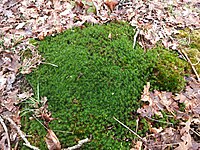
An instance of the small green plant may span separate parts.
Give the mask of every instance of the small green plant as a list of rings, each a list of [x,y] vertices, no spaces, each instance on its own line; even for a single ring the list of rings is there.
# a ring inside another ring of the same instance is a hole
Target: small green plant
[[[185,106],[186,108],[185,103],[179,103],[179,110],[183,112],[185,112]]]
[[[28,131],[26,130],[31,131],[28,133],[32,136],[27,139],[32,143],[30,144],[32,144],[38,147],[40,147],[40,149],[47,149],[46,145],[43,139],[42,142],[40,139],[45,137],[46,133],[46,127],[43,125],[41,120],[38,116],[42,114],[41,110],[39,109],[42,107],[44,107],[45,103],[44,99],[40,99],[39,83],[38,82],[36,89],[37,87],[36,94],[36,98],[32,97],[22,103],[22,107],[23,109],[21,110],[22,124],[24,124],[23,129],[23,130]],[[22,146],[22,143],[20,143],[21,147],[22,150],[25,149],[28,147]],[[25,116],[27,117],[24,117]],[[31,118],[33,119],[30,119]]]
[[[48,98],[49,109],[52,113],[55,120],[50,123],[51,130],[54,130],[62,144],[64,148],[75,144],[80,140],[87,137],[92,137],[92,141],[84,146],[83,149],[130,149],[131,141],[134,137],[129,131],[125,129],[113,119],[113,116],[134,129],[136,128],[136,121],[131,116],[131,112],[137,110],[141,104],[139,100],[143,87],[148,80],[154,83],[154,87],[158,87],[160,89],[165,88],[169,90],[180,90],[184,85],[184,69],[180,68],[176,69],[171,69],[175,63],[179,62],[175,55],[160,48],[144,53],[143,49],[138,44],[134,50],[132,45],[134,34],[134,29],[126,23],[117,23],[102,25],[85,25],[85,28],[74,28],[54,37],[48,37],[43,41],[39,42],[39,51],[46,60],[47,63],[55,64],[55,66],[45,64],[38,67],[39,68],[29,75],[27,75],[27,79],[30,83],[36,92],[38,80],[40,83],[40,95]],[[144,135],[148,129],[148,124],[143,120],[142,124],[144,124],[145,129],[138,131],[140,135]],[[26,128],[28,133],[33,133],[34,127],[30,128]],[[169,70],[170,76],[161,75]],[[158,75],[159,84],[156,83],[156,75]],[[174,88],[171,84],[175,84],[178,88]],[[174,83],[163,84],[165,81]],[[182,65],[177,67],[184,67]],[[169,77],[174,79],[167,79]],[[173,65],[167,64],[172,63]]]
[[[175,116],[174,116],[168,112],[162,111],[161,114],[162,112],[162,117],[157,115],[154,115],[150,121],[153,127],[159,128],[160,127],[165,128],[171,126],[176,126],[179,122],[180,121],[176,119]]]

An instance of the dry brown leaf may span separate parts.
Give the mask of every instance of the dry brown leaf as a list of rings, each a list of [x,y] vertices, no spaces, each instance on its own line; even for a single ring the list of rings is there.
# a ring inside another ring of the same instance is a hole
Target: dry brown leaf
[[[184,142],[180,142],[178,147],[173,150],[188,150],[188,146],[184,144],[186,143]]]
[[[144,86],[143,95],[142,93],[141,99],[142,101],[149,102],[149,106],[152,106],[152,102],[153,103],[151,98],[150,95],[149,88],[150,90],[150,82],[147,82],[147,85]]]
[[[184,123],[180,123],[186,126],[184,127],[180,130],[181,138],[182,142],[180,142],[178,147],[174,149],[176,150],[180,150],[187,149],[187,150],[191,148],[192,146],[192,138],[189,131],[190,131],[191,118],[189,118],[189,119],[186,123],[182,122]]]
[[[108,5],[108,7],[111,11],[112,12],[118,3],[118,1],[116,0],[106,0],[105,3],[107,7]]]
[[[61,145],[57,137],[53,131],[49,129],[47,130],[48,134],[46,136],[45,141],[49,150],[61,150]]]
[[[150,128],[150,132],[151,132],[155,134],[157,134],[161,132],[162,130],[163,132],[163,128],[161,127],[157,128],[153,127],[154,128]]]

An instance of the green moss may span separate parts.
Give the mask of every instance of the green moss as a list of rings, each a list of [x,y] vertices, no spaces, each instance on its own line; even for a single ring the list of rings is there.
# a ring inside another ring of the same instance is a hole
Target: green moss
[[[199,63],[200,59],[200,30],[198,30],[200,29],[191,31],[188,29],[183,29],[185,30],[180,30],[180,33],[176,36],[179,40],[181,45],[180,44],[180,49],[184,49],[189,58],[197,71],[198,74],[200,74],[200,61]]]
[[[133,50],[132,46],[134,31],[132,27],[125,23],[110,23],[106,25],[90,25],[83,29],[79,28],[74,28],[54,37],[48,37],[43,41],[39,42],[39,50],[48,63],[56,64],[58,67],[50,65],[42,65],[31,74],[26,77],[36,92],[38,82],[40,85],[40,95],[48,98],[49,109],[52,113],[55,120],[50,123],[51,130],[54,130],[62,144],[63,147],[71,146],[77,143],[81,139],[92,136],[92,141],[84,146],[83,149],[128,149],[134,136],[113,119],[113,116],[134,129],[136,125],[134,118],[131,114],[137,110],[140,105],[139,99],[144,86],[150,78],[153,83],[154,87],[162,88],[167,85],[166,89],[171,90],[179,90],[184,84],[184,69],[171,69],[179,62],[175,55],[165,50],[154,50],[144,53],[142,48],[138,46]],[[167,71],[171,74],[173,79],[167,81],[169,82],[174,81],[170,84],[162,84],[161,80],[164,76],[164,83],[168,76],[161,75]],[[138,131],[140,135],[145,134],[148,130],[148,125],[143,121],[144,126]],[[29,133],[33,133],[35,126],[29,126],[26,131]],[[154,71],[159,79],[159,84],[156,85]],[[173,84],[177,85],[179,88],[174,87]],[[111,33],[111,39],[109,36]]]
[[[155,67],[154,68],[154,74],[150,77],[152,86],[153,89],[157,89],[160,90],[177,92],[181,91],[184,88],[185,84],[185,79],[183,78],[189,70],[190,68],[187,62],[182,60],[178,58],[178,56],[175,52],[158,49],[158,60]]]
[[[28,135],[28,138],[27,138],[29,142],[33,145],[38,147],[43,150],[46,150],[47,148],[46,144],[44,140],[45,137],[47,133],[46,132],[45,128],[37,121],[33,120],[29,120],[29,118],[27,117],[22,117],[23,131],[27,131],[29,132],[25,134]],[[20,144],[20,148],[21,150],[25,150],[30,149],[25,146],[23,146],[23,141],[22,140]],[[42,122],[41,119],[40,121]]]

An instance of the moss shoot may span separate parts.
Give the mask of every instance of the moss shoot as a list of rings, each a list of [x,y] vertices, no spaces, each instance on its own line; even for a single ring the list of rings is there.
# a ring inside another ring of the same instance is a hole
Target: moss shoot
[[[48,37],[43,41],[39,42],[39,50],[46,62],[59,66],[57,67],[46,64],[41,65],[34,72],[27,76],[27,79],[30,83],[35,91],[39,83],[41,97],[46,96],[48,100],[49,109],[52,113],[55,120],[50,123],[50,127],[56,134],[64,147],[72,146],[78,141],[87,137],[92,137],[92,141],[81,148],[84,149],[129,149],[134,135],[132,134],[113,119],[114,116],[121,121],[133,129],[136,127],[136,123],[134,114],[140,106],[140,95],[146,82],[150,80],[154,87],[174,91],[181,90],[184,85],[184,61],[177,58],[177,56],[165,50],[158,49],[144,53],[143,49],[137,45],[135,49],[132,48],[134,33],[134,29],[126,23],[111,23],[104,25],[88,25],[84,28],[74,28],[54,37]],[[37,134],[46,135],[41,130],[42,126],[36,121],[32,120],[29,124],[25,124],[25,128],[26,132],[37,135]],[[143,136],[148,130],[148,126],[145,122],[141,123],[145,126],[140,126],[138,133]],[[37,145],[44,149],[43,145],[40,141]],[[155,81],[157,76],[159,80],[159,84]],[[41,138],[37,140],[45,141]],[[175,66],[179,69],[174,69]]]

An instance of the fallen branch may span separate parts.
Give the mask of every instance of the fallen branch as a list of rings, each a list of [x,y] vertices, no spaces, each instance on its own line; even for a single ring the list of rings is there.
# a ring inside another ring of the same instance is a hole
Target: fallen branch
[[[36,147],[31,145],[29,141],[28,141],[23,133],[17,125],[12,119],[8,117],[4,117],[4,119],[8,120],[15,128],[19,134],[22,139],[23,139],[25,143],[22,144],[34,150],[38,150],[40,149]]]
[[[10,150],[11,148],[10,140],[7,127],[6,126],[2,117],[0,115],[0,122],[2,125],[6,134],[7,142],[8,144],[7,149]]]
[[[67,149],[61,149],[64,150],[73,150],[81,148],[81,146],[85,143],[89,142],[91,140],[87,138],[79,141],[78,140],[78,144],[74,146],[66,148]]]

